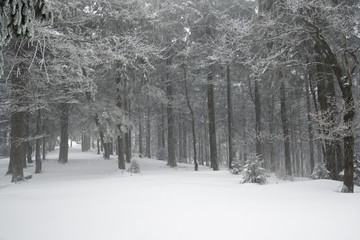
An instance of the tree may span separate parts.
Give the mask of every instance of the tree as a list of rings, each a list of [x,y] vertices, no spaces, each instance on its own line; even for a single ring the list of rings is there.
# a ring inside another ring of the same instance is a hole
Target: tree
[[[2,50],[3,46],[7,44],[10,40],[13,35],[19,38],[24,37],[30,38],[34,36],[34,23],[35,19],[46,20],[51,19],[52,15],[51,11],[49,11],[48,6],[45,0],[9,0],[7,1],[2,1],[0,4],[0,19],[1,23],[0,44],[0,76],[4,75],[3,74],[3,59]]]
[[[10,40],[13,35],[19,39],[24,38],[31,38],[34,34],[34,24],[35,18],[39,18],[47,20],[51,18],[51,14],[48,10],[44,0],[39,0],[34,3],[31,1],[9,0],[11,1],[3,1],[0,5],[0,18],[1,22],[0,45],[0,76],[3,76],[3,57],[2,52],[3,48]],[[22,138],[24,135],[23,130],[24,109],[20,110],[23,106],[23,97],[21,92],[26,85],[26,79],[22,76],[12,76],[12,97],[13,103],[11,117],[11,160],[9,166],[9,170],[12,175],[12,182],[16,182],[24,180],[23,167],[25,148]],[[18,49],[21,50],[26,42],[23,39]],[[23,73],[25,71],[21,65],[19,67]]]
[[[265,170],[262,166],[262,164],[260,158],[255,154],[250,154],[245,166],[242,172],[243,176],[243,181],[242,179],[241,183],[254,183],[263,184],[267,183],[267,177],[265,171]]]

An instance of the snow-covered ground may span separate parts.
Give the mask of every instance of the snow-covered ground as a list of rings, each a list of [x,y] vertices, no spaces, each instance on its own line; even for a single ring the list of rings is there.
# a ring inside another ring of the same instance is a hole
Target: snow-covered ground
[[[0,158],[0,240],[102,240],[107,239],[140,240],[232,240],[248,239],[289,240],[337,240],[341,239],[352,240],[360,240],[360,189],[356,187],[356,193],[351,194],[338,193],[342,183],[330,180],[283,182],[271,177],[268,185],[239,184],[239,176],[232,175],[227,171],[213,172],[203,166],[199,172],[194,172],[192,165],[182,165],[176,169],[167,168],[165,162],[148,159],[140,159],[141,174],[133,174],[117,170],[116,158],[104,160],[93,152],[82,153],[78,145],[70,149],[69,164],[63,165],[56,163],[57,151],[48,155],[49,160],[43,162],[44,172],[21,184],[10,184],[10,176],[5,176],[8,160]],[[32,166],[25,171],[30,174],[35,170]]]

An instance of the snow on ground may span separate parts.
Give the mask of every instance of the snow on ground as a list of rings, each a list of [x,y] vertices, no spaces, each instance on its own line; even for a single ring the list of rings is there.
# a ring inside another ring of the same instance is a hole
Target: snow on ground
[[[10,176],[4,176],[8,163],[8,159],[0,159],[0,240],[102,240],[113,239],[136,240],[234,240],[245,239],[294,240],[298,239],[355,240],[360,239],[360,233],[357,228],[360,223],[360,189],[356,188],[356,194],[344,194],[337,191],[342,186],[340,182],[327,180],[284,182],[272,178],[268,185],[239,184],[239,176],[232,175],[227,171],[214,172],[203,166],[198,173],[193,171],[193,166],[184,164],[174,170],[166,167],[165,162],[148,159],[139,159],[141,174],[132,174],[118,170],[115,156],[112,160],[104,160],[93,152],[82,153],[77,146],[70,149],[69,164],[61,165],[56,162],[57,152],[51,153],[43,164],[44,172],[21,184],[10,184]],[[30,174],[35,170],[32,166],[25,171]]]

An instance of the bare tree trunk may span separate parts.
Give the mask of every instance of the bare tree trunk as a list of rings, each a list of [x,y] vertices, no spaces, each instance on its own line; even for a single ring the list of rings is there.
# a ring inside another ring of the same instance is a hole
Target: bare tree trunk
[[[310,164],[310,175],[314,169],[315,165],[314,156],[314,140],[313,127],[311,117],[311,111],[310,96],[309,85],[310,77],[308,77],[305,82],[306,94],[306,98],[307,116],[308,133],[309,139],[309,152],[310,160],[309,158]]]
[[[97,137],[97,153],[99,156],[100,152],[100,141]]]
[[[68,147],[69,149],[68,142],[69,138],[68,137],[68,133],[69,109],[69,105],[66,103],[61,103],[60,106],[60,133],[61,131],[60,140],[60,144],[59,159],[59,163],[60,163],[64,164],[68,162]]]
[[[163,127],[162,124],[161,119],[158,115],[157,117],[157,159],[162,160],[163,160],[161,155],[163,154],[161,154],[162,148],[162,132],[161,128]]]
[[[10,159],[9,166],[7,174],[12,174],[12,182],[24,181],[23,165],[23,161],[24,143],[23,138],[24,134],[23,121],[25,113],[13,109],[21,109],[24,105],[24,100],[23,91],[25,83],[21,76],[16,76],[13,73],[11,84],[11,93],[12,107],[13,111],[11,113],[11,122],[10,145]]]
[[[231,66],[227,65],[227,100],[228,126],[228,150],[229,158],[228,165],[230,170],[232,168],[232,164],[235,157],[235,150],[233,146],[233,119],[232,100],[232,91],[231,93],[232,86],[230,72],[230,67]]]
[[[183,155],[183,137],[182,124],[180,119],[179,117],[178,126],[178,159],[179,159],[178,161],[183,163],[184,162]]]
[[[47,123],[47,118],[44,118],[43,122],[42,123],[42,132],[43,136],[42,141],[42,160],[45,160],[46,158],[46,140],[49,138],[46,136],[48,133],[47,126],[46,121]]]
[[[255,125],[256,139],[256,154],[261,160],[263,159],[262,152],[261,133],[261,102],[259,89],[258,82],[256,79],[255,84],[255,88],[254,92],[255,100],[255,115],[256,121]]]
[[[128,127],[124,137],[125,137],[125,152],[126,160],[125,158],[126,163],[130,163],[131,161],[131,129]],[[130,88],[128,84],[128,78],[125,78],[124,81],[124,91],[123,95],[124,99],[124,104],[127,117],[128,116],[130,115],[130,109],[131,107],[130,102],[128,98],[130,90]]]
[[[286,106],[286,105],[285,84],[283,79],[281,79],[280,95],[281,107],[281,114],[283,130],[284,141],[285,153],[285,169],[288,176],[292,176],[292,169],[290,151],[290,143],[289,126],[286,111],[287,113]],[[279,74],[280,78],[282,78],[281,74]]]
[[[189,162],[187,160],[188,153],[187,155],[187,135],[188,137],[187,133],[187,129],[185,124],[183,124],[182,131],[182,139],[183,137],[182,144],[182,156],[184,160],[185,163]]]
[[[118,128],[118,134],[116,142],[117,146],[118,154],[118,168],[124,170],[125,170],[126,166],[125,167],[124,149],[123,134],[122,129],[122,125],[121,123],[117,126]],[[124,90],[125,87],[120,74],[119,75],[116,79],[117,89],[117,102],[116,104],[119,109],[119,110],[123,109],[124,99],[123,99],[125,94],[123,94]],[[113,143],[111,143],[111,146],[113,146]]]
[[[39,109],[37,110],[36,123],[36,137],[35,156],[35,172],[36,174],[41,173],[42,169],[42,163],[40,150],[41,144],[41,140],[43,140],[39,137],[42,135],[42,129],[41,124],[42,126],[41,119],[41,109]]]
[[[9,169],[8,173],[12,173],[12,182],[18,182],[24,180],[23,165],[23,157],[24,145],[22,139],[23,132],[22,123],[24,113],[22,112],[12,112],[11,117],[11,141],[10,158]]]
[[[247,127],[246,110],[246,105],[244,97],[242,100],[241,107],[243,113],[241,118],[243,139],[242,149],[243,153],[242,161],[245,162],[247,161],[247,155],[248,151],[247,146]]]
[[[204,142],[203,140],[204,144],[203,147],[205,155],[205,160],[206,166],[210,166],[211,164],[210,165],[209,149],[209,144],[208,129],[207,122],[204,121]]]
[[[91,143],[91,139],[89,134],[87,133],[83,133],[81,136],[81,144],[82,152],[86,152],[86,151],[90,150]]]
[[[127,140],[126,143],[126,162],[129,163],[131,162],[132,153],[131,136],[131,130],[128,130],[128,131],[125,136]]]
[[[151,133],[150,116],[150,109],[148,106],[147,112],[147,116],[146,121],[147,123],[146,126],[147,124],[146,131],[147,129],[146,134],[146,154],[145,154],[147,158],[151,158]]]
[[[208,100],[208,105],[209,125],[209,131],[210,151],[210,158],[211,166],[213,169],[215,171],[219,170],[217,155],[216,133],[215,116],[215,108],[214,95],[214,91],[213,76],[211,71],[210,71],[207,78],[208,82],[207,86]]]
[[[332,113],[331,114],[332,109],[329,105],[328,98],[328,94],[327,83],[331,81],[333,76],[330,69],[323,63],[324,59],[320,55],[319,51],[322,51],[316,47],[318,55],[316,58],[318,63],[316,65],[317,75],[316,79],[317,83],[318,100],[320,108],[320,117],[323,124],[321,126],[326,137],[325,140],[325,161],[327,169],[330,171],[330,177],[334,180],[338,178],[338,173],[336,161],[336,147],[334,139],[331,139],[330,134],[331,129],[333,124]]]
[[[139,153],[140,157],[143,157],[143,143],[142,145],[143,136],[142,121],[141,114],[139,114],[139,137],[138,135],[139,139]]]
[[[269,113],[268,111],[269,119],[269,127],[270,139],[271,139],[269,144],[270,150],[270,164],[269,168],[271,171],[275,171],[276,167],[275,165],[274,154],[274,144],[273,140],[274,130],[274,110],[275,106],[274,101],[274,94],[272,94],[271,99],[271,100],[269,103]]]
[[[124,149],[123,145],[124,147],[123,139],[120,133],[117,138],[118,157],[118,168],[124,170],[125,170],[126,166],[125,165],[124,153]]]
[[[195,119],[194,114],[190,101],[187,84],[187,74],[185,66],[185,64],[183,64],[184,83],[185,90],[185,94],[188,108],[189,108],[191,117],[192,135],[193,141],[193,146],[194,156],[193,154],[194,162],[194,170],[197,171],[198,171],[197,151],[196,144],[196,138],[195,123]]]
[[[167,105],[167,112],[168,132],[168,163],[167,163],[170,167],[174,167],[178,164],[176,164],[174,141],[174,121],[172,101],[173,101],[173,89],[172,82],[169,78],[169,76],[167,76],[166,89],[167,96],[169,101]]]
[[[27,163],[31,164],[32,162],[33,164],[32,155],[33,150],[32,147],[32,141],[28,140],[25,142],[26,154]],[[25,135],[27,138],[30,137],[30,124],[31,120],[30,116],[30,112],[26,112],[25,115],[25,120],[24,118],[25,124]],[[26,165],[26,161],[24,165],[25,167]]]

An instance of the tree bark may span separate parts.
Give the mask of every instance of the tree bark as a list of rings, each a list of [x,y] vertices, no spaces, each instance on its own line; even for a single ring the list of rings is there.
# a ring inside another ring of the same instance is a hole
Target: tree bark
[[[45,160],[46,158],[46,140],[49,138],[46,136],[48,131],[47,130],[46,120],[44,119],[43,123],[42,124],[42,131],[43,135],[42,142],[42,160]]]
[[[292,176],[292,169],[290,151],[290,141],[289,126],[286,111],[287,113],[286,106],[286,105],[285,84],[283,79],[281,79],[281,83],[280,91],[281,111],[281,115],[283,130],[284,141],[285,155],[285,169],[288,176]],[[281,74],[279,74],[281,78],[282,78]]]
[[[59,161],[60,163],[64,164],[68,162],[68,147],[69,149],[68,142],[69,138],[68,138],[69,110],[69,105],[66,103],[61,103],[60,106],[60,133],[61,131],[60,142]]]
[[[125,151],[126,157],[126,162],[129,163],[131,162],[131,130],[127,130],[129,131],[125,134],[125,143],[126,147]]]
[[[31,115],[30,112],[27,112],[23,115],[25,115],[25,120],[24,118],[25,124],[24,122],[25,130],[25,134],[26,138],[30,138],[31,134],[30,135],[31,130],[30,132]],[[32,148],[32,141],[28,140],[23,144],[25,144],[26,154],[27,163],[33,163],[32,156],[33,149]],[[24,164],[24,168],[26,165],[26,161]]]
[[[83,133],[81,137],[82,137],[81,145],[82,151],[83,152],[89,151],[91,146],[91,138],[89,134],[87,133]]]
[[[231,93],[232,86],[230,72],[230,67],[231,66],[227,65],[227,108],[228,120],[228,146],[229,162],[228,160],[229,165],[228,166],[230,170],[232,168],[232,164],[235,157],[235,151],[233,145],[233,119],[232,100],[232,91]]]
[[[139,114],[139,137],[138,135],[139,141],[139,153],[140,157],[143,157],[143,136],[142,121],[141,114]]]
[[[217,155],[216,133],[215,116],[215,108],[214,95],[214,91],[213,76],[211,70],[208,74],[207,79],[207,85],[208,103],[208,107],[209,127],[209,131],[210,151],[210,158],[211,166],[215,172],[216,171],[219,170]]]
[[[145,154],[147,158],[151,158],[151,133],[150,116],[150,110],[149,106],[147,110],[146,127],[146,154]]]
[[[268,113],[269,117],[269,127],[270,139],[271,139],[269,144],[270,152],[270,164],[269,168],[271,171],[275,171],[276,168],[275,163],[274,154],[275,156],[274,149],[274,142],[273,138],[274,134],[274,111],[275,107],[274,100],[275,102],[274,95],[272,93],[271,100],[269,103],[269,109]]]
[[[124,170],[125,170],[126,166],[125,167],[124,151],[124,147],[123,147],[124,145],[122,136],[119,134],[117,138],[118,154],[118,168]]]
[[[187,104],[188,107],[190,111],[191,121],[192,131],[193,145],[193,149],[194,155],[193,153],[194,163],[194,170],[197,171],[198,171],[197,151],[196,142],[196,138],[195,123],[195,119],[193,109],[191,105],[188,91],[187,80],[187,74],[185,66],[185,64],[183,64],[184,83],[185,93]]]
[[[99,156],[100,152],[100,141],[97,137],[97,153]]]
[[[166,88],[167,98],[168,96],[167,112],[168,132],[168,163],[167,163],[170,167],[174,167],[177,166],[176,161],[175,155],[174,138],[174,121],[172,101],[173,101],[173,89],[172,82],[169,78],[169,76],[167,76]]]
[[[23,165],[23,158],[24,144],[22,139],[23,133],[22,122],[24,114],[23,112],[12,112],[11,117],[11,145],[10,154],[9,173],[13,174],[12,175],[12,179],[11,182],[18,182],[24,180]]]
[[[117,142],[118,158],[118,168],[124,170],[125,170],[126,167],[124,155],[124,144],[123,140],[122,123],[120,122],[117,127],[118,127],[118,134],[116,144]],[[124,109],[124,90],[125,87],[121,77],[119,73],[119,75],[117,79],[116,77],[117,91],[117,102],[116,104],[119,109],[120,110]],[[111,142],[111,146],[113,145]]]
[[[187,163],[187,155],[188,157],[187,151],[188,147],[187,146],[187,137],[188,137],[186,125],[184,122],[182,129],[182,157],[185,163]]]
[[[41,113],[41,109],[39,109],[35,112],[37,112],[36,121],[36,134],[35,159],[35,174],[41,173],[42,169],[41,152],[41,148],[40,150],[41,144],[41,140],[43,139],[39,137],[42,135],[42,128]]]
[[[256,155],[260,158],[258,159],[263,160],[262,152],[261,133],[261,104],[260,93],[258,84],[258,80],[256,80],[255,83],[254,95],[255,101],[255,117],[256,123],[255,127],[256,141]]]
[[[309,85],[310,77],[308,77],[305,82],[306,94],[306,98],[307,116],[308,133],[309,139],[309,152],[310,170],[310,175],[313,171],[315,166],[314,153],[314,137],[312,121],[311,116],[311,110],[310,97],[310,93],[309,89],[310,87]]]
[[[324,60],[321,56],[321,50],[317,45],[315,46],[317,54],[316,61],[317,62],[316,67],[317,74],[316,78],[317,82],[317,90],[318,100],[320,108],[320,112],[321,126],[323,131],[325,135],[325,159],[326,167],[330,172],[330,178],[336,180],[338,177],[338,171],[336,161],[336,150],[335,139],[333,139],[330,133],[332,129],[333,123],[333,110],[330,105],[329,100],[328,82],[333,81],[333,76],[329,67],[325,63],[324,65]]]

